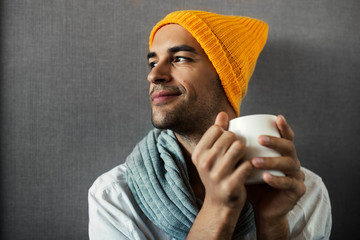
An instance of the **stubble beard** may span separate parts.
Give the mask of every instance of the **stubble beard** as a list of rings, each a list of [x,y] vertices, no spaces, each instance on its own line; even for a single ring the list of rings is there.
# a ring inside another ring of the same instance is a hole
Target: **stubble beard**
[[[161,129],[169,129],[183,136],[197,135],[201,135],[211,126],[212,122],[212,117],[209,117],[209,115],[213,115],[208,113],[204,115],[203,113],[197,113],[192,111],[191,107],[180,106],[167,111],[166,113],[155,110],[152,111],[152,123],[154,127]]]
[[[219,91],[215,90],[210,98],[206,103],[198,103],[196,98],[191,101],[187,102],[182,100],[175,105],[171,108],[165,110],[160,107],[152,107],[152,123],[154,127],[161,129],[169,129],[180,135],[185,137],[196,136],[194,135],[202,136],[207,130],[210,126],[214,124],[215,119],[217,115],[222,109],[220,103],[222,99],[222,87]]]

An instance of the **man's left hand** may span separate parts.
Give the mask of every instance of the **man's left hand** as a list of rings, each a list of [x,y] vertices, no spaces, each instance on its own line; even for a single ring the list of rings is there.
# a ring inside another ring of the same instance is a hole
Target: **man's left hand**
[[[288,234],[287,217],[288,213],[293,207],[305,192],[306,188],[304,182],[305,177],[300,167],[301,166],[297,156],[295,147],[293,142],[294,138],[294,133],[283,116],[279,115],[276,121],[276,125],[280,132],[281,138],[266,136],[260,136],[258,140],[261,145],[271,148],[280,153],[281,157],[265,157],[252,159],[251,162],[255,168],[260,169],[278,170],[284,173],[286,176],[274,176],[268,173],[263,173],[263,179],[266,184],[247,185],[248,197],[254,208],[254,212],[256,217],[257,231],[258,237],[266,240],[270,233],[274,239]]]

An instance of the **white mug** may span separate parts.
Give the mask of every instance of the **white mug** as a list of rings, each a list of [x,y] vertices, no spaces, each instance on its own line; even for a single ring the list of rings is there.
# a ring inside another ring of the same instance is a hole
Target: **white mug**
[[[280,134],[278,130],[275,122],[277,117],[273,115],[267,114],[254,114],[256,115],[251,115],[239,117],[231,120],[229,124],[229,131],[234,132],[237,138],[246,144],[246,151],[245,160],[250,160],[255,157],[274,157],[281,156],[279,153],[272,149],[261,145],[258,142],[258,137],[261,135],[267,135],[271,136],[280,137]],[[284,176],[283,172],[272,170],[263,170],[255,169],[249,177],[246,182],[247,184],[262,183],[263,181],[262,176],[264,172],[268,172],[273,175],[278,176]]]

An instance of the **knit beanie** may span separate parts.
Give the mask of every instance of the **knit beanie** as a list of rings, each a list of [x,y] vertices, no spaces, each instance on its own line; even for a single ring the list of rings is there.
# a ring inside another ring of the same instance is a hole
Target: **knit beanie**
[[[221,15],[203,11],[193,10],[171,12],[163,19],[155,25],[151,32],[149,40],[149,48],[151,48],[155,33],[164,25],[173,23],[178,24],[187,29],[198,42],[204,50],[216,70],[227,97],[237,115],[239,117],[241,101],[245,97],[247,90],[247,86],[256,64],[257,59],[267,40],[268,26],[265,22],[255,19],[247,17]]]

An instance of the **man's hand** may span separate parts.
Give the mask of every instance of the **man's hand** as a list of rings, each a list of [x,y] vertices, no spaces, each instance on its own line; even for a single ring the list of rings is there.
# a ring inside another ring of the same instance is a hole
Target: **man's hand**
[[[205,197],[203,206],[199,213],[187,238],[196,237],[194,238],[205,239],[231,239],[236,224],[246,200],[245,180],[250,174],[253,168],[249,161],[242,162],[245,152],[245,145],[237,139],[235,135],[227,130],[229,121],[227,114],[222,112],[218,114],[214,125],[209,128],[197,145],[192,155],[192,160],[197,169],[202,182],[205,188]]]
[[[276,238],[283,239],[288,237],[287,214],[306,191],[304,183],[304,174],[300,168],[300,163],[298,159],[293,141],[294,139],[294,133],[283,116],[277,116],[276,124],[280,132],[281,138],[266,136],[260,136],[258,140],[260,144],[278,151],[281,155],[280,157],[264,158],[255,158],[251,160],[254,167],[260,169],[265,169],[278,170],[282,171],[285,175],[284,177],[273,176],[268,173],[263,173],[263,178],[266,184],[254,185],[247,186],[249,199],[253,206],[256,218],[257,230],[258,239],[272,239]]]

